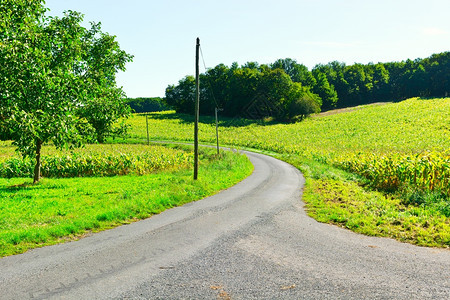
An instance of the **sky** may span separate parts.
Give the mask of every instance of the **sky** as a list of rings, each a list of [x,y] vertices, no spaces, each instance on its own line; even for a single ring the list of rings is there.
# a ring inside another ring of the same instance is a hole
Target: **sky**
[[[195,46],[197,36],[200,40],[204,62],[207,68],[212,68],[221,63],[230,66],[234,61],[241,65],[250,61],[268,65],[281,58],[291,58],[311,69],[318,64],[325,64],[336,60],[347,64],[389,62],[428,57],[435,53],[450,51],[450,0],[158,0],[46,0],[45,6],[50,9],[48,16],[63,16],[63,11],[71,10],[83,13],[86,27],[90,27],[89,22],[101,22],[103,31],[116,36],[121,48],[134,56],[133,62],[127,64],[127,70],[117,75],[118,86],[122,86],[128,97],[163,97],[167,86],[175,84],[186,75],[195,75]],[[200,72],[206,71],[201,59]]]

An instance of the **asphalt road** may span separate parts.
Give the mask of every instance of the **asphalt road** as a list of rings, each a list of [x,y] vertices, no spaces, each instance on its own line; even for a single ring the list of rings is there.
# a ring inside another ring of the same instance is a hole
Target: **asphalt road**
[[[248,153],[256,169],[252,175],[239,184],[217,195],[167,211],[152,218],[96,234],[78,241],[33,250],[23,254],[0,259],[0,299],[450,299],[450,250],[417,247],[387,239],[362,236],[334,226],[319,223],[305,215],[300,191],[305,181],[299,171],[288,164],[266,156]]]

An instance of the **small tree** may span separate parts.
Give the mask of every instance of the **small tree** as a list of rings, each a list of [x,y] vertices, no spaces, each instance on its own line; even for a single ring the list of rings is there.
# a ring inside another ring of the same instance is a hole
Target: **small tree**
[[[77,105],[77,77],[73,71],[77,61],[81,58],[82,47],[81,38],[84,29],[77,24],[81,21],[81,15],[72,12],[61,19],[47,19],[32,12],[25,11],[22,19],[17,17],[10,19],[11,23],[7,24],[4,28],[1,52],[3,59],[2,77],[5,78],[0,89],[2,101],[1,111],[4,116],[3,120],[11,132],[13,142],[23,156],[35,156],[36,160],[34,175],[34,183],[38,182],[40,177],[40,166],[41,148],[44,143],[51,141],[58,147],[63,147],[70,143],[75,144],[79,141],[75,127],[77,120],[74,113]]]
[[[40,180],[41,150],[44,143],[52,142],[57,148],[65,148],[80,145],[83,138],[82,134],[89,124],[79,117],[80,108],[88,107],[87,103],[93,98],[90,88],[96,89],[97,95],[108,90],[101,84],[93,84],[93,81],[86,81],[87,70],[95,70],[89,68],[90,32],[80,25],[83,16],[79,13],[70,11],[61,18],[44,17],[43,1],[19,0],[1,0],[0,13],[2,17],[0,21],[0,75],[1,79],[0,84],[0,122],[9,129],[13,143],[24,157],[35,157],[34,184]]]
[[[290,121],[294,121],[297,119],[302,120],[311,114],[320,112],[320,103],[317,98],[314,94],[304,94],[304,95],[290,103],[289,108],[290,115],[289,118]]]

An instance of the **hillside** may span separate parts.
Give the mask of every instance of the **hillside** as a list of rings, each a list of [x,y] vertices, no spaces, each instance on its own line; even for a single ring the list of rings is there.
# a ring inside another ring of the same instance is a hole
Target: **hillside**
[[[344,114],[334,114],[319,118],[311,118],[295,124],[269,123],[231,119],[222,119],[219,114],[220,135],[221,143],[225,144],[252,147],[277,152],[294,153],[309,157],[315,156],[332,157],[342,153],[368,151],[366,152],[385,153],[395,152],[406,153],[415,153],[433,150],[444,151],[450,148],[450,98],[424,100],[417,98],[413,98],[397,103],[391,103],[379,106],[369,105],[360,107],[356,110],[350,111]],[[149,119],[150,136],[154,139],[181,140],[192,140],[193,132],[191,121],[192,117],[171,112],[153,113]],[[211,117],[200,117],[200,139],[204,142],[215,142],[215,125]],[[135,115],[129,122],[132,127],[131,137],[146,138],[145,115]]]
[[[321,221],[334,223],[366,234],[388,236],[423,245],[433,245],[450,246],[450,98],[440,99],[425,99],[413,98],[401,102],[375,106],[365,106],[343,113],[311,118],[299,123],[289,124],[232,119],[223,119],[220,123],[220,144],[231,145],[269,151],[299,168],[307,176],[307,184],[304,194],[310,214]],[[193,128],[191,117],[171,112],[151,114],[149,120],[150,136],[151,140],[192,140]],[[215,124],[213,118],[201,118],[199,138],[202,142],[215,143]],[[141,139],[146,137],[145,116],[136,114],[128,123],[133,126],[131,137]]]

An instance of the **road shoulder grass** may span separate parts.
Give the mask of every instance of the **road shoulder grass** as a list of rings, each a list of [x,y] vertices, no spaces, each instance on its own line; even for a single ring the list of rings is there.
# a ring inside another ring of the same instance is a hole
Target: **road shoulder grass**
[[[306,176],[306,183],[303,193],[303,197],[308,215],[320,222],[334,224],[351,230],[355,232],[371,236],[389,237],[400,241],[422,246],[446,248],[450,248],[450,225],[449,218],[432,207],[424,205],[420,206],[408,204],[398,195],[385,193],[366,188],[366,180],[355,175],[316,161],[306,159],[293,155],[284,155],[279,158],[297,167]]]
[[[31,180],[22,178],[0,179],[0,249],[0,257],[21,253],[30,249],[77,239],[88,234],[146,218],[170,208],[210,196],[239,182],[252,173],[253,167],[247,157],[238,153],[222,152],[219,159],[215,154],[215,149],[201,149],[199,179],[194,182],[191,170],[182,169],[177,171],[153,173],[141,176],[133,175],[106,177],[72,178],[53,179],[45,177],[39,185],[27,184]]]

